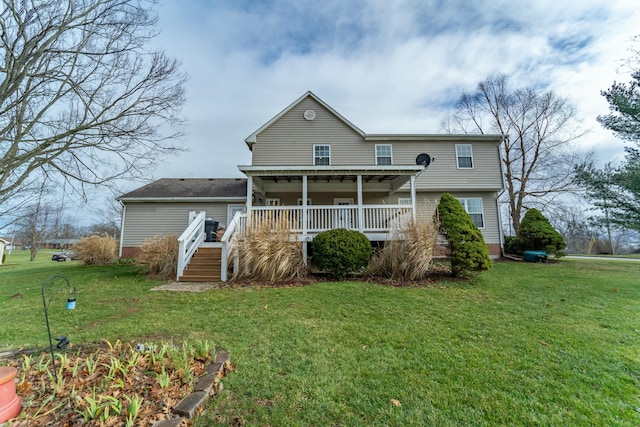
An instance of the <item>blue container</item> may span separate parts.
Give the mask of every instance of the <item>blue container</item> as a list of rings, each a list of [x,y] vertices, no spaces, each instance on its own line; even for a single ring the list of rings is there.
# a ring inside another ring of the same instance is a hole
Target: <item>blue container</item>
[[[547,260],[547,252],[545,251],[535,251],[531,250],[529,251],[525,251],[523,255],[524,260],[530,262],[541,263],[545,263]]]
[[[67,299],[66,308],[67,310],[71,310],[75,309],[76,305],[76,298],[74,297],[70,297]]]

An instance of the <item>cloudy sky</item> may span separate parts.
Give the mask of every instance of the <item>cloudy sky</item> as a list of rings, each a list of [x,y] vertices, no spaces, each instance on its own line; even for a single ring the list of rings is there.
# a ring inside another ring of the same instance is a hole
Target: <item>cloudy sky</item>
[[[532,86],[551,89],[576,104],[585,128],[592,131],[580,141],[585,148],[594,148],[602,160],[622,160],[624,144],[598,125],[594,117],[607,112],[607,105],[600,93],[615,81],[627,81],[629,77],[620,70],[623,60],[629,57],[630,37],[640,34],[640,10],[636,0],[492,0],[484,1],[460,0],[165,0],[158,8],[160,34],[154,43],[182,62],[183,70],[190,75],[184,114],[188,122],[183,142],[189,151],[168,159],[155,170],[153,177],[241,177],[236,165],[251,163],[244,139],[309,89],[367,133],[441,133],[440,121],[463,90],[472,90],[478,82],[495,73],[507,74],[514,86]],[[141,184],[131,183],[126,191]]]

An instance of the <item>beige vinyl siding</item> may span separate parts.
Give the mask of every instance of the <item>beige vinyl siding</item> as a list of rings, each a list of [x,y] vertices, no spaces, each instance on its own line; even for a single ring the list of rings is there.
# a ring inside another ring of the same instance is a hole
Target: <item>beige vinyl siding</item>
[[[367,141],[353,129],[311,98],[307,98],[258,135],[253,146],[252,161],[253,166],[313,166],[313,145],[331,145],[331,165],[376,165],[375,148],[376,144],[387,144],[392,146],[393,165],[415,165],[415,158],[422,153],[426,153],[435,159],[415,182],[418,189],[442,191],[495,189],[503,189],[502,173],[500,159],[499,145],[494,142],[472,142],[474,167],[470,169],[457,169],[455,141],[403,141],[390,139],[386,141]],[[316,118],[311,121],[304,120],[303,113],[310,108],[316,112]]]
[[[499,145],[491,143],[472,142],[474,169],[457,169],[455,143],[449,142],[430,142],[426,143],[401,141],[393,143],[394,165],[415,164],[415,158],[422,153],[426,153],[436,159],[418,176],[415,187],[419,190],[427,190],[450,191],[459,190],[502,189],[503,185]],[[402,189],[409,189],[408,184]]]
[[[485,227],[481,229],[486,244],[496,243],[500,243],[499,215],[496,200],[497,194],[493,192],[490,193],[486,192],[479,193],[469,192],[459,192],[451,191],[450,193],[456,198],[482,198]],[[441,197],[441,193],[425,192],[417,192],[418,220],[422,219],[431,218]],[[392,204],[396,204],[398,199],[410,197],[410,193],[398,193],[385,199],[385,203]]]
[[[122,245],[126,247],[139,246],[146,240],[158,235],[175,234],[179,236],[188,226],[189,211],[206,211],[206,217],[210,217],[225,226],[227,219],[227,207],[229,203],[159,203],[127,202],[126,207],[124,229],[124,240]]]
[[[252,162],[253,166],[280,165],[313,165],[313,145],[331,145],[331,165],[375,165],[375,148],[373,143],[365,145],[362,136],[329,111],[311,98],[307,98],[258,135],[252,150]],[[310,121],[304,119],[303,115],[306,110],[313,110],[316,114],[316,119]]]

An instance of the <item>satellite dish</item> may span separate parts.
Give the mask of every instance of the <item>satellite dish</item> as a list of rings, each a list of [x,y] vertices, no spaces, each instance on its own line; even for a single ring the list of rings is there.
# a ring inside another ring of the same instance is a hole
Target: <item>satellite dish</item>
[[[427,167],[431,162],[431,158],[428,154],[424,153],[420,154],[416,157],[416,163],[417,165],[421,165]]]

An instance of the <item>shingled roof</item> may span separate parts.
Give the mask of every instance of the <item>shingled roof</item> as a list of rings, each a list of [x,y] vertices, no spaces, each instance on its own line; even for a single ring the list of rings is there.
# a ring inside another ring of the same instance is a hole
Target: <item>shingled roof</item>
[[[128,193],[121,195],[117,200],[147,199],[152,200],[180,199],[191,198],[205,198],[228,199],[246,198],[247,192],[246,188],[247,184],[247,179],[243,178],[162,178]]]

